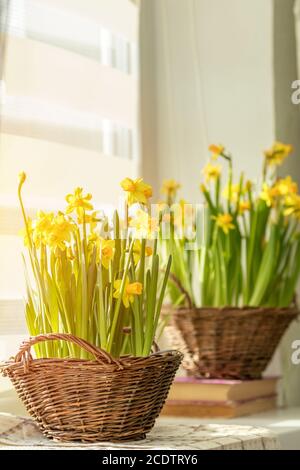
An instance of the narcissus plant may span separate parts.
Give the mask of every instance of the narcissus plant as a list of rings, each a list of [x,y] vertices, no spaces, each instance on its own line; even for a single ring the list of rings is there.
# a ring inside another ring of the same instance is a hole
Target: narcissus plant
[[[273,146],[263,153],[262,180],[258,185],[246,180],[244,174],[240,175],[238,182],[234,180],[232,157],[223,145],[211,145],[209,149],[211,154],[209,161],[202,171],[205,180],[199,185],[205,202],[187,228],[183,222],[178,225],[180,204],[176,204],[176,194],[170,191],[166,194],[165,183],[162,191],[166,196],[165,206],[161,203],[164,221],[167,217],[171,225],[169,238],[161,238],[160,248],[163,254],[171,253],[173,258],[171,273],[168,288],[170,300],[173,306],[217,307],[230,306],[255,306],[288,307],[293,302],[300,273],[300,197],[297,183],[289,176],[279,177],[278,170],[292,151],[291,145],[275,142]],[[222,163],[223,160],[227,168],[224,182]],[[173,187],[180,188],[179,183],[173,182]]]
[[[171,264],[170,255],[163,264],[157,251],[157,235],[160,223],[153,221],[149,213],[149,199],[152,194],[152,188],[141,179],[133,180],[127,177],[121,184],[127,199],[127,209],[123,221],[116,210],[112,222],[103,214],[95,211],[92,202],[92,195],[79,188],[66,196],[67,205],[65,211],[56,213],[39,211],[35,219],[31,220],[26,214],[22,197],[22,189],[26,179],[25,173],[20,173],[18,193],[25,225],[22,233],[29,256],[24,256],[27,286],[26,317],[29,332],[33,336],[43,333],[70,333],[84,339],[118,357],[122,355],[146,356],[150,354],[160,320],[160,313]],[[37,357],[70,357],[88,358],[88,353],[71,344],[59,341],[36,345]],[[133,216],[128,217],[128,211],[133,204],[139,205]]]

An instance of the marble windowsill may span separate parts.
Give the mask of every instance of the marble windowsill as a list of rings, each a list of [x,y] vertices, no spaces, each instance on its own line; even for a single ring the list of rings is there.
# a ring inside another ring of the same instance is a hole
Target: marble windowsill
[[[287,409],[280,409],[255,415],[227,420],[215,419],[183,418],[162,417],[157,420],[157,425],[161,426],[168,425],[174,426],[178,428],[179,425],[196,427],[195,426],[211,424],[230,425],[261,427],[268,429],[273,434],[277,437],[281,448],[285,450],[290,449],[300,450],[300,408],[289,408]],[[27,415],[26,411],[13,390],[8,390],[0,394],[0,412],[5,413],[10,413],[14,415],[23,416]]]
[[[0,412],[0,450],[10,449],[21,450],[29,450],[74,449],[85,450],[89,449],[98,450],[196,450],[268,450],[281,449],[277,436],[267,429],[256,426],[245,426],[230,424],[179,424],[167,424],[160,419],[144,440],[131,441],[118,443],[104,442],[91,443],[71,442],[56,442],[43,436],[37,426],[31,418],[17,416]]]

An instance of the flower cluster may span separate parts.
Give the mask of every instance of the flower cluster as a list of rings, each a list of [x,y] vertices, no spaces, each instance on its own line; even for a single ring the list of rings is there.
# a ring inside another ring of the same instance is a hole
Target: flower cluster
[[[136,179],[134,180],[129,178],[125,178],[121,183],[121,186],[125,192],[127,197],[128,204],[131,205],[137,203],[143,204],[147,204],[148,200],[152,195],[152,187],[144,182],[142,178]]]
[[[264,152],[265,157],[266,161],[266,164],[270,166],[280,166],[293,150],[293,148],[291,145],[282,143],[280,142],[275,142],[272,147]]]
[[[277,169],[293,151],[292,146],[276,141],[271,148],[263,152],[262,179],[261,187],[246,179],[242,173],[237,182],[234,177],[233,161],[231,155],[223,145],[211,145],[209,160],[202,171],[203,178],[200,189],[204,197],[200,242],[194,237],[194,250],[187,252],[184,244],[173,235],[177,235],[175,217],[168,217],[174,228],[171,232],[171,240],[162,243],[162,251],[173,253],[172,274],[169,284],[169,294],[173,304],[202,306],[249,305],[288,306],[292,300],[300,272],[300,196],[297,183],[290,176],[278,177]],[[179,188],[179,183],[173,182],[172,187]],[[223,185],[224,174],[226,179]],[[227,166],[226,171],[222,169]]]
[[[274,167],[282,164],[292,151],[292,146],[284,144],[276,141],[272,147],[264,152],[264,180],[257,201],[260,199],[265,202],[269,208],[281,207],[285,216],[299,217],[299,205],[298,184],[294,182],[290,176],[273,180],[271,183],[266,181],[267,172]],[[216,200],[216,210],[221,210],[221,213],[214,217],[217,226],[221,228],[226,235],[234,228],[233,220],[233,214],[244,216],[245,213],[251,211],[253,207],[253,191],[254,185],[250,180],[244,184],[232,182],[232,164],[231,157],[227,152],[224,146],[211,145],[209,148],[212,153],[211,160],[215,160],[220,157],[226,159],[229,163],[229,181],[223,190],[222,195],[232,206],[230,213],[222,212],[222,208]],[[206,184],[213,183],[219,185],[222,171],[221,165],[210,162],[203,169]],[[210,194],[210,190],[206,185],[201,184],[200,188],[208,200]]]
[[[298,193],[298,186],[296,182],[295,183],[289,175],[285,178],[276,180],[271,186],[265,182],[263,184],[263,188],[260,197],[266,203],[268,207],[276,208],[283,208],[283,212],[286,217],[291,216],[299,220],[300,220],[299,213],[300,204],[299,206],[300,197]]]
[[[157,250],[157,242],[153,239],[159,231],[159,220],[152,217],[149,213],[149,200],[152,194],[152,187],[140,178],[135,180],[128,178],[124,179],[121,184],[129,206],[140,205],[131,216],[126,211],[125,220],[121,220],[116,210],[112,222],[104,215],[95,210],[92,201],[92,195],[79,187],[66,196],[67,205],[64,212],[49,212],[39,211],[34,221],[26,215],[21,193],[26,176],[23,172],[19,179],[19,199],[25,223],[22,233],[25,245],[28,249],[30,265],[33,276],[27,276],[27,290],[26,317],[29,330],[32,335],[49,332],[65,332],[74,334],[100,346],[115,356],[126,354],[144,356],[149,354],[159,321],[159,316],[171,263],[171,257],[162,267]],[[66,351],[59,344],[51,345],[45,350],[37,348],[38,355],[55,356],[86,354],[75,349]],[[33,286],[29,281],[32,277],[36,280]]]

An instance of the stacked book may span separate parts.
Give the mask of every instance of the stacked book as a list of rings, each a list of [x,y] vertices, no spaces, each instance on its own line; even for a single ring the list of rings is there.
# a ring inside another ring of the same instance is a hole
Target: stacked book
[[[216,417],[230,418],[254,414],[276,408],[277,394],[277,386],[278,378],[265,378],[258,380],[251,380],[247,381],[237,380],[200,379],[187,377],[180,377],[175,380],[172,386],[167,400],[162,412],[163,415],[174,416],[197,417],[205,418]]]

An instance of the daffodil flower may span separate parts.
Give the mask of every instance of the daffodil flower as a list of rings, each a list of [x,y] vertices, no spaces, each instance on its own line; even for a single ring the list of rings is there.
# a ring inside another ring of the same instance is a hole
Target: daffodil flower
[[[225,147],[222,145],[218,145],[212,144],[209,146],[209,150],[212,154],[212,159],[216,160],[219,156],[223,154],[225,150]]]
[[[154,233],[158,231],[159,227],[158,226],[158,222],[156,218],[151,218],[148,213],[140,209],[136,211],[136,216],[129,221],[129,226],[135,229],[135,236],[143,238],[151,238],[154,234]]]
[[[37,216],[37,218],[35,222],[35,231],[42,234],[48,233],[51,229],[52,224],[53,222],[54,216],[53,212],[47,213],[46,213],[42,211],[38,211]]]
[[[134,302],[134,296],[137,295],[141,295],[142,293],[143,287],[141,283],[140,282],[136,282],[130,283],[128,278],[126,278],[124,290],[122,298],[123,303],[125,308],[128,308],[130,304]],[[114,287],[115,291],[114,292],[113,297],[117,299],[120,297],[121,293],[121,287],[122,281],[123,280],[119,279],[114,281]]]
[[[97,260],[98,264],[101,260],[101,264],[107,269],[109,268],[109,262],[113,259],[115,250],[115,240],[101,238],[97,233],[93,233],[89,235],[88,245],[90,252],[93,246],[96,246],[97,254]]]
[[[53,249],[59,248],[64,251],[66,247],[65,243],[71,241],[71,235],[74,231],[75,227],[74,223],[67,219],[63,213],[59,212],[57,216],[54,219],[51,228],[51,230],[47,238],[47,244]]]
[[[122,189],[126,192],[128,205],[131,205],[137,203],[143,204],[147,204],[148,199],[152,196],[152,187],[144,182],[142,178],[136,179],[134,180],[129,178],[125,178],[121,183]]]
[[[210,163],[208,163],[203,169],[203,173],[205,177],[206,182],[208,182],[212,180],[216,180],[220,178],[222,168],[221,165],[213,165]]]
[[[222,195],[225,199],[229,200],[230,198],[230,202],[235,203],[237,202],[241,194],[244,194],[245,191],[243,189],[241,193],[240,189],[241,189],[239,184],[230,184],[232,185],[227,184],[222,193]]]
[[[47,238],[52,230],[52,226],[54,218],[54,214],[52,212],[50,213],[46,213],[42,211],[38,211],[37,215],[37,219],[35,221],[33,233],[33,239],[34,245],[38,248],[40,247],[41,243],[46,244],[47,242]]]
[[[141,257],[142,249],[142,245],[140,240],[138,239],[137,238],[134,242],[133,249],[133,256],[135,265],[138,263]],[[151,247],[150,246],[146,246],[145,249],[145,255],[146,257],[150,257],[152,255],[153,251]]]
[[[231,222],[233,222],[233,217],[228,213],[224,213],[226,214],[220,214],[216,216],[213,216],[213,218],[216,222],[216,225],[223,230],[223,231],[226,235],[228,234],[230,230],[234,230],[235,229],[235,225]]]
[[[264,201],[268,207],[274,207],[278,198],[280,195],[279,189],[278,189],[277,185],[270,186],[266,183],[263,183],[263,189],[261,193],[260,194],[260,199]]]
[[[294,182],[290,176],[287,176],[287,177],[283,179],[279,179],[276,184],[276,188],[277,188],[280,195],[283,196],[287,196],[291,194],[296,194],[298,191],[298,186],[296,182]]]
[[[169,180],[164,180],[163,183],[161,190],[162,193],[167,195],[169,197],[173,198],[176,196],[177,192],[181,187],[180,183],[173,179],[167,179]]]
[[[293,150],[293,146],[289,145],[279,142],[275,142],[272,147],[264,152],[265,157],[267,165],[272,166],[280,166]]]
[[[93,210],[93,207],[90,201],[92,199],[92,195],[89,193],[85,195],[83,195],[83,188],[78,187],[74,190],[74,194],[69,194],[66,196],[66,200],[68,204],[66,211],[67,214],[71,213],[75,211],[77,211],[76,212],[78,216],[82,216],[83,212]]]
[[[113,259],[114,255],[115,245],[115,241],[113,240],[106,239],[102,239],[100,243],[100,247],[101,259],[102,265],[107,269],[109,268],[109,264],[112,259]]]
[[[292,216],[298,220],[300,221],[300,195],[298,194],[292,194],[288,196],[287,197],[285,201],[285,206],[284,215],[287,216]]]
[[[246,212],[251,210],[251,205],[250,201],[240,201],[239,204],[239,214],[242,215]]]
[[[85,214],[82,210],[80,214],[78,214],[77,222],[81,225],[82,223],[90,224],[90,228],[91,232],[93,232],[97,226],[97,223],[101,221],[102,219],[97,216],[98,211],[95,211],[91,214]]]

